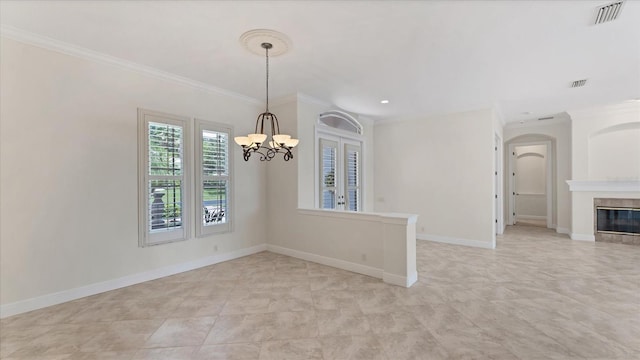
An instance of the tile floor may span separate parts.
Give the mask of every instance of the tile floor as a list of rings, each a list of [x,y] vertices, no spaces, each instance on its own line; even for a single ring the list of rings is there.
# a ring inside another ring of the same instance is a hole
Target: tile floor
[[[0,324],[0,357],[4,359],[180,359],[389,359],[640,359],[640,247],[620,244],[576,242],[549,230],[536,227],[517,226],[508,228],[495,251],[418,241],[419,282],[409,289],[387,285],[376,279],[272,253],[265,252],[162,279],[105,293],[2,320]]]

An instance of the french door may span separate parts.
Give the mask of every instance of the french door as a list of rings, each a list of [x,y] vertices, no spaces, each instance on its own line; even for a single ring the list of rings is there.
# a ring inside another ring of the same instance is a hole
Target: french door
[[[362,149],[361,142],[341,137],[321,134],[319,138],[319,144],[318,181],[319,185],[318,202],[318,207],[324,209],[356,211],[361,211],[362,203]]]

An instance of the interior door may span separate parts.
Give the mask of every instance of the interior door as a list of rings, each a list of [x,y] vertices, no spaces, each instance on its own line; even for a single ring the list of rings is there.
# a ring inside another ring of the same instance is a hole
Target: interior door
[[[337,136],[323,135],[319,140],[319,167],[318,171],[319,179],[319,207],[323,209],[361,211],[362,197],[362,147],[359,141],[343,138]]]

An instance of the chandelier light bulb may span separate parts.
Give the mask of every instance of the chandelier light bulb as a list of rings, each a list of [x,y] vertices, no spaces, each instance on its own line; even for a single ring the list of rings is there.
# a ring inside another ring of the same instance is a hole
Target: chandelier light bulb
[[[290,135],[282,134],[272,135],[274,141],[278,144],[285,144],[286,141],[292,137]]]
[[[243,147],[248,146],[251,144],[251,140],[246,136],[237,136],[239,137],[235,137],[234,140],[236,143],[237,144]]]
[[[299,141],[299,139],[294,139],[290,138],[292,139],[287,139],[285,142],[285,146],[289,148],[293,148],[298,145]]]

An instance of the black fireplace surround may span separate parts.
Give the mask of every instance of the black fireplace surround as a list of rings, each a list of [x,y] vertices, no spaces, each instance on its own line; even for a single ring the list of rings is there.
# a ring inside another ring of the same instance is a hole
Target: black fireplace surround
[[[640,235],[640,209],[628,208],[602,207],[597,207],[597,232],[604,232],[620,234],[635,235]]]

